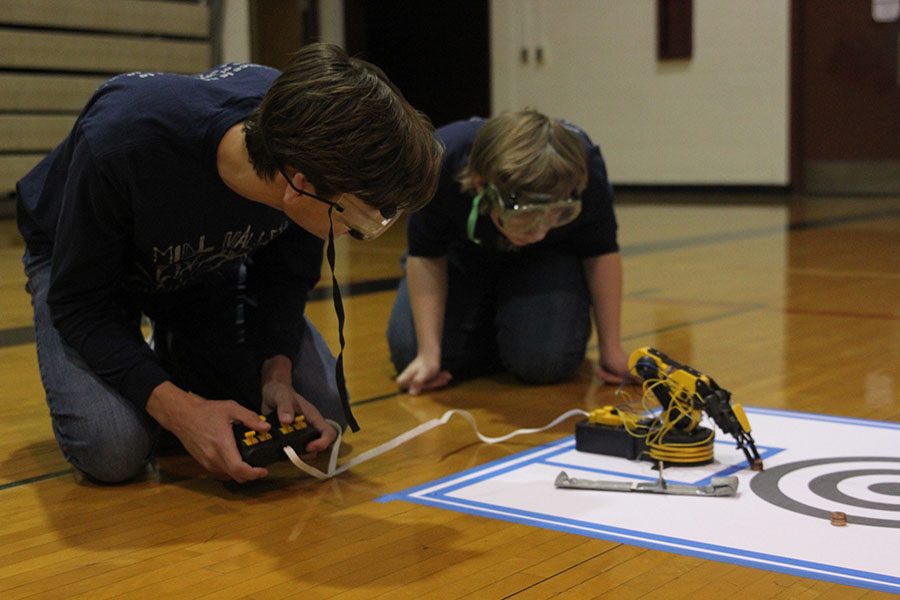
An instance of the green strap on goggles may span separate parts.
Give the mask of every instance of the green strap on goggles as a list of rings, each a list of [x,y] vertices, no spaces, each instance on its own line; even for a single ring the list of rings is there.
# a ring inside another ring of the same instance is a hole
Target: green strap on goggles
[[[484,193],[484,188],[473,200],[472,207],[467,220],[467,232],[469,239],[475,243],[480,245],[482,241],[475,237],[475,229],[479,213],[480,203]]]

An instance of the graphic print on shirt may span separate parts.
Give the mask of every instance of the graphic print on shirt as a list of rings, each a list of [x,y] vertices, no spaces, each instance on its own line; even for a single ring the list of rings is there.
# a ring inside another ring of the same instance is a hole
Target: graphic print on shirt
[[[260,68],[267,69],[268,67],[253,63],[228,63],[219,66],[212,70],[207,72],[185,76],[191,78],[209,82],[224,79],[235,75],[246,69]],[[113,76],[101,85],[98,89],[102,89],[108,85],[121,79],[136,77],[142,79],[160,76],[172,75],[168,73],[156,71],[157,72],[132,71]]]
[[[153,269],[152,273],[139,266],[139,270],[150,284],[150,291],[158,292],[175,290],[183,287],[188,279],[219,271],[236,261],[245,257],[254,250],[271,242],[285,231],[290,223],[286,221],[274,228],[255,231],[250,224],[242,229],[226,231],[217,245],[206,233],[193,241],[182,242],[163,247],[153,246],[151,250]]]

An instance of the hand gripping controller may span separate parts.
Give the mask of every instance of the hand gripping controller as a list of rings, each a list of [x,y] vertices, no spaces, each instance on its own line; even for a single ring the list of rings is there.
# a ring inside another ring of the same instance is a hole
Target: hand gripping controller
[[[273,413],[267,416],[260,415],[260,420],[270,422],[272,426],[268,432],[258,432],[239,423],[235,424],[234,431],[237,446],[244,461],[254,467],[261,467],[288,458],[282,448],[291,447],[298,454],[305,454],[307,444],[311,441],[320,437],[320,432],[312,427],[308,426],[303,415],[297,415],[293,423],[286,425],[280,424],[277,414]]]

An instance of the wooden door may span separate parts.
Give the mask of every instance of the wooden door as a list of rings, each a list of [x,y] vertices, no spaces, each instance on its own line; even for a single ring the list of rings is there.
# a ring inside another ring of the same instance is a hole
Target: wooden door
[[[318,1],[299,2],[295,0],[251,0],[249,5],[251,36],[251,58],[253,62],[281,69],[285,67],[291,54],[299,49],[304,44],[314,40],[318,34]]]
[[[490,116],[490,62],[488,36],[488,0],[465,0],[453,2],[410,2],[406,0],[347,0],[344,4],[346,48],[350,53],[380,66],[413,106],[422,111],[438,126],[477,115]]]
[[[793,179],[795,186],[803,191],[815,193],[900,193],[900,97],[898,57],[898,40],[900,25],[888,6],[884,16],[878,16],[873,6],[878,4],[889,5],[883,0],[795,0],[793,7],[794,106]]]

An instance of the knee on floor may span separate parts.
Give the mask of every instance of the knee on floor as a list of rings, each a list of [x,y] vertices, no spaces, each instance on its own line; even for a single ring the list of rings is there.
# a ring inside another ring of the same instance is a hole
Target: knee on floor
[[[583,356],[578,356],[555,353],[535,352],[521,353],[516,357],[503,356],[503,361],[506,369],[520,379],[528,383],[539,384],[549,384],[564,380],[573,376],[581,363]]]
[[[110,484],[127,482],[143,473],[147,466],[152,446],[144,432],[140,431],[140,437],[128,438],[119,431],[108,431],[95,436],[89,443],[73,444],[63,448],[64,455],[71,464],[93,481]]]

